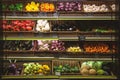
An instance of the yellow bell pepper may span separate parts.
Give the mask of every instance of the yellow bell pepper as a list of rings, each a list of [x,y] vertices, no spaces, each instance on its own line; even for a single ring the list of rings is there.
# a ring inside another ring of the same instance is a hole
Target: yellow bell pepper
[[[43,73],[43,71],[44,70],[40,69],[39,68],[38,73]]]

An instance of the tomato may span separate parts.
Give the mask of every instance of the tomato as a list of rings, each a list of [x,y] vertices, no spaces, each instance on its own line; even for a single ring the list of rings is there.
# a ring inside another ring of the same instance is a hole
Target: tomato
[[[33,30],[32,29],[32,27],[28,26],[25,28],[29,31]]]

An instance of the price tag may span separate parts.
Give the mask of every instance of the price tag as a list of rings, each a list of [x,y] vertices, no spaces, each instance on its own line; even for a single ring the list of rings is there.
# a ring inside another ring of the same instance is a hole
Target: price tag
[[[90,17],[94,16],[93,13],[86,13],[86,16],[92,16]]]
[[[17,16],[15,12],[13,12],[13,16]]]
[[[29,13],[27,13],[28,16],[33,16]]]
[[[24,36],[22,33],[18,33],[19,38],[20,37],[24,37]]]
[[[53,15],[54,17],[58,17],[58,13],[56,11]]]
[[[41,11],[39,14],[38,12],[38,16],[42,16],[42,15]]]
[[[99,53],[95,53],[95,58],[99,58],[99,54],[98,56]]]
[[[85,36],[79,36],[79,41],[85,41]]]
[[[39,17],[40,15],[41,17],[44,16],[44,17],[48,15],[46,14],[48,13],[43,12],[39,13]]]
[[[35,37],[44,38],[57,38],[59,37],[55,34],[42,33],[38,32],[40,33],[35,33],[34,37],[35,35]]]
[[[38,37],[42,34],[38,33],[35,33],[34,36],[36,37]]]

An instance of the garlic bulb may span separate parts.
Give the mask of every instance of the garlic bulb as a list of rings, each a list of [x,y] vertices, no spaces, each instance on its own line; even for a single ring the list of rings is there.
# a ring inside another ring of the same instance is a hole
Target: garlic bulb
[[[48,22],[45,26],[45,30],[48,31],[50,30],[50,27]]]
[[[50,30],[50,26],[48,21],[46,20],[39,20],[37,21],[36,30],[41,32],[45,32]]]

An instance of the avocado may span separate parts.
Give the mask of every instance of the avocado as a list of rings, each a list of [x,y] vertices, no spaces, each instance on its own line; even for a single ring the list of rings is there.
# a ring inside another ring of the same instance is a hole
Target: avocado
[[[102,69],[98,69],[100,70],[97,70],[97,74],[100,75],[104,75],[105,73],[106,72]]]

